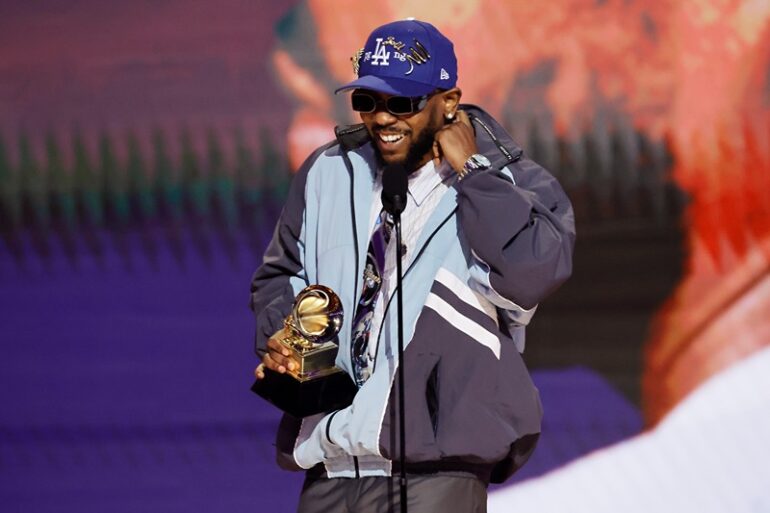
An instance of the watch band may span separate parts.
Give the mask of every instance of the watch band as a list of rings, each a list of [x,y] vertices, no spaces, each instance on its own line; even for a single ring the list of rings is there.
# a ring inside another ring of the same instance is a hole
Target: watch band
[[[472,155],[467,159],[462,168],[458,173],[460,180],[472,173],[481,170],[486,170],[492,167],[491,163],[488,158],[481,154],[476,153]]]

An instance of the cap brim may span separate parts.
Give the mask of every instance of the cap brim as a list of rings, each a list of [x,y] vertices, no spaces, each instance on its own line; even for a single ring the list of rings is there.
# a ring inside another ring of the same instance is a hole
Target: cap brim
[[[433,92],[437,86],[430,84],[426,84],[409,80],[387,77],[376,77],[371,75],[367,75],[351,82],[335,90],[335,94],[340,92],[358,88],[370,90],[385,94],[392,95],[416,97],[423,96]]]

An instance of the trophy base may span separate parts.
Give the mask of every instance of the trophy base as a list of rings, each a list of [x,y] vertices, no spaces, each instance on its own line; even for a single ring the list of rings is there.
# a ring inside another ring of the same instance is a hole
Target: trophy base
[[[303,381],[331,374],[340,370],[335,366],[335,362],[338,351],[338,347],[336,343],[332,342],[328,342],[321,344],[313,344],[308,348],[292,342],[292,338],[279,341],[290,353],[289,357],[298,363],[299,367],[293,371],[288,371],[298,380]]]
[[[285,412],[297,418],[301,418],[330,411],[341,409],[350,405],[358,389],[347,373],[335,367],[336,372],[332,372],[323,376],[315,376],[311,379],[300,381],[289,373],[281,374],[265,368],[264,378],[255,382],[251,390]]]

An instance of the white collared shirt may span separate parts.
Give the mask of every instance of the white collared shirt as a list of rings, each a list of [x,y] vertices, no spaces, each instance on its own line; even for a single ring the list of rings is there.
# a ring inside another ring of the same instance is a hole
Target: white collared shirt
[[[437,168],[433,160],[429,160],[426,164],[408,176],[407,206],[401,215],[402,233],[402,243],[407,249],[402,261],[403,271],[407,269],[414,255],[413,251],[424,226],[455,177],[456,173],[446,161],[442,161]],[[383,318],[384,310],[397,284],[396,274],[396,246],[394,233],[386,250],[382,283],[374,309],[368,346],[369,367],[371,371],[376,351],[376,344]],[[382,189],[382,170],[377,176],[373,192],[374,197],[370,214],[370,238],[376,226],[382,207],[381,195]]]

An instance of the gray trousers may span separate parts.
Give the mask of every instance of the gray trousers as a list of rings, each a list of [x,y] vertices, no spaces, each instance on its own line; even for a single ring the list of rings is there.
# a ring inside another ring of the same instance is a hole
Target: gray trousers
[[[344,478],[307,478],[300,496],[298,513],[400,513],[400,492],[398,475],[394,477],[365,477],[356,479]],[[486,513],[487,492],[486,485],[476,477],[443,473],[426,475],[409,475],[407,487],[408,513]]]

